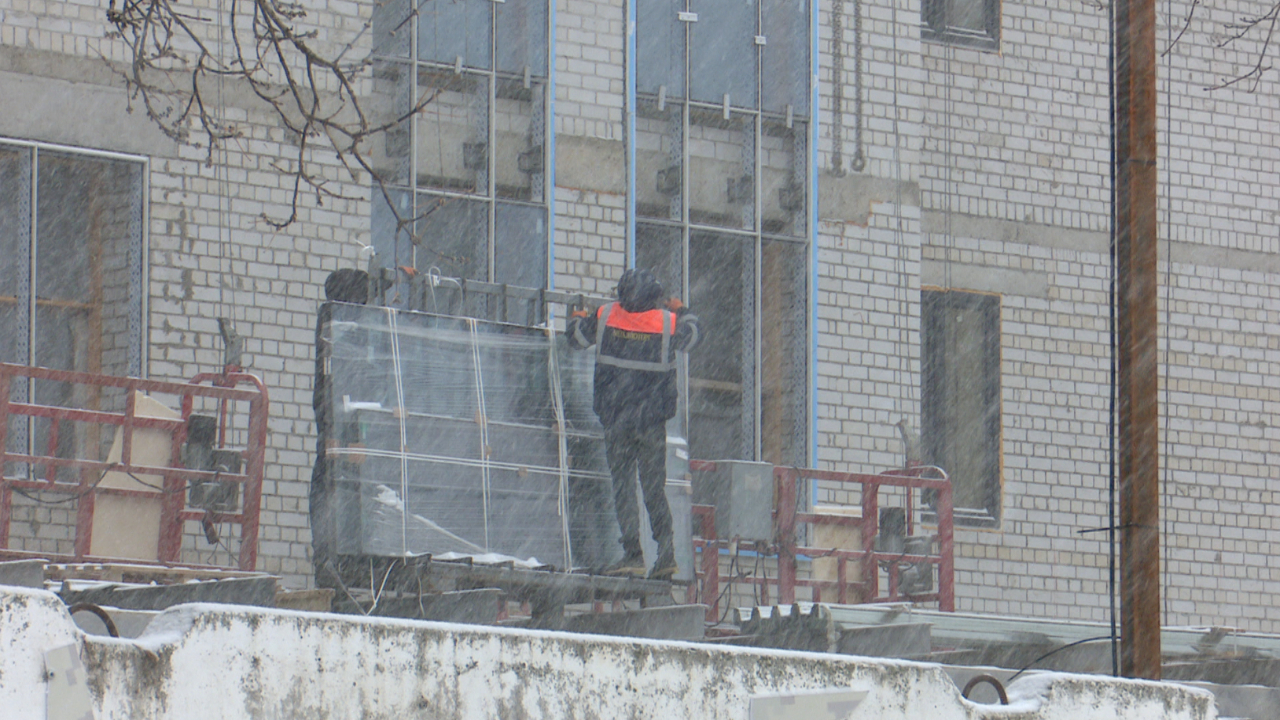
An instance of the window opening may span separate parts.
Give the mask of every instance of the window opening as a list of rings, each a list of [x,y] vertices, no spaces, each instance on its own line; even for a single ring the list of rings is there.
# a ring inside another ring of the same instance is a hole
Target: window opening
[[[922,0],[922,39],[992,50],[999,48],[1001,18],[999,0]]]
[[[956,522],[994,526],[999,523],[1001,496],[1001,438],[1000,299],[999,295],[951,290],[922,290],[922,442],[927,462],[945,468],[952,480]]]
[[[77,152],[60,147],[0,142],[0,249],[7,261],[0,263],[0,338],[0,361],[65,370],[123,376],[142,374],[143,340],[143,288],[145,164],[142,160]],[[66,383],[42,381],[11,386],[10,401],[113,410],[123,409],[122,393]],[[6,443],[9,451],[30,452],[34,444],[47,444],[49,422],[11,419]],[[68,456],[94,457],[89,434],[68,427],[58,435],[58,447]],[[27,475],[25,470],[9,467],[5,474]]]

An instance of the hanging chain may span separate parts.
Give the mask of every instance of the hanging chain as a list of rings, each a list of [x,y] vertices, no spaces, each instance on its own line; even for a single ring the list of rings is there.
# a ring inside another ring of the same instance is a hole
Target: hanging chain
[[[854,15],[855,19],[854,28],[854,62],[855,98],[855,153],[851,162],[852,169],[856,172],[862,172],[866,165],[866,160],[863,143],[863,55],[862,48],[863,38],[861,0],[853,0]]]

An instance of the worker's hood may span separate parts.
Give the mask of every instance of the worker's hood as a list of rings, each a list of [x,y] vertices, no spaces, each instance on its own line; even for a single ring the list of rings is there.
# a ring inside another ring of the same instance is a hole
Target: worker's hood
[[[663,296],[664,292],[663,286],[649,270],[643,269],[631,269],[624,272],[619,282],[617,290],[618,299],[623,309],[630,313],[644,312],[656,308]]]

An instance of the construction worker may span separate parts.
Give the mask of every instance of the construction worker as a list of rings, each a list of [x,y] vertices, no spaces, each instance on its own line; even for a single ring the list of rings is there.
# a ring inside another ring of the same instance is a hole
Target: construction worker
[[[677,390],[675,351],[688,351],[699,341],[698,320],[677,298],[669,297],[661,309],[665,289],[649,269],[625,270],[617,287],[617,301],[603,305],[592,315],[581,309],[572,313],[567,330],[572,344],[580,349],[596,346],[593,408],[604,427],[607,456],[612,478],[615,512],[622,535],[623,559],[605,571],[610,574],[642,577],[646,570],[640,542],[640,522],[636,491],[637,471],[654,538],[658,545],[658,557],[649,577],[667,580],[676,573],[671,515],[665,493],[666,469],[666,422],[676,414]]]

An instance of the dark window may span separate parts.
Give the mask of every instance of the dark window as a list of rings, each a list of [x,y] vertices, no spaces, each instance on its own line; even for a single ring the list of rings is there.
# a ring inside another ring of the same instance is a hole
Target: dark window
[[[999,523],[1001,496],[1000,323],[1000,298],[996,295],[959,291],[923,290],[922,295],[922,441],[926,461],[947,470],[952,482],[956,521],[963,524],[992,525]]]
[[[994,50],[998,48],[1000,37],[1000,0],[922,0],[923,39]]]

